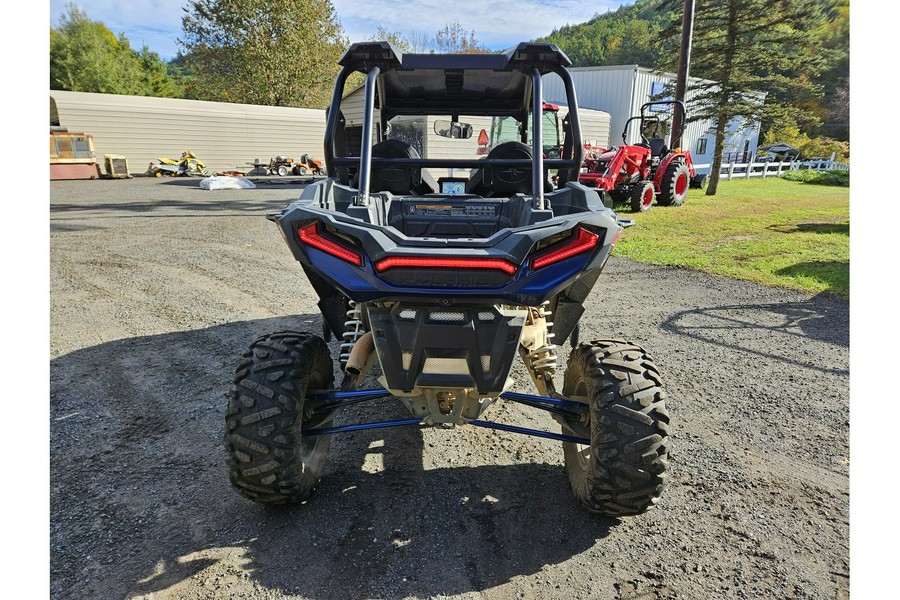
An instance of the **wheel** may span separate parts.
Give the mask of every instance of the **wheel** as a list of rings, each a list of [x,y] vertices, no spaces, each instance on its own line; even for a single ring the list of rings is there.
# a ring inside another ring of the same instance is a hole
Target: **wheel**
[[[707,182],[707,174],[699,174],[690,180],[690,187],[697,189],[705,189]]]
[[[611,516],[623,516],[640,514],[656,504],[664,488],[668,474],[668,439],[669,417],[664,404],[666,395],[662,389],[659,372],[647,353],[639,346],[619,340],[603,340],[581,344],[572,351],[564,378],[563,394],[570,399],[589,404],[589,414],[580,422],[567,421],[562,433],[590,438],[590,447],[567,442],[563,446],[566,469],[576,500],[589,511]]]
[[[308,170],[306,167],[300,166],[298,169],[298,174],[302,176],[304,176],[308,174]]]
[[[333,416],[314,413],[304,403],[310,391],[331,388],[333,382],[332,361],[325,343],[320,337],[304,333],[285,331],[264,336],[253,342],[237,368],[226,414],[225,446],[227,451],[230,480],[235,489],[245,497],[258,503],[279,504],[301,501],[308,497],[320,479],[330,444],[330,435],[303,437],[302,430],[329,425]]]
[[[287,176],[289,171],[288,172],[288,168],[284,165],[280,165],[277,169],[277,174],[282,177]]]
[[[323,168],[319,168],[316,172],[317,175],[322,176],[326,176],[327,174],[326,170]]]
[[[667,167],[661,182],[661,190],[659,196],[659,204],[670,206],[679,206],[683,204],[685,200],[690,181],[689,171],[686,165],[680,160],[673,160]]]
[[[630,201],[632,212],[646,212],[652,207],[653,201],[656,195],[652,181],[643,181],[635,184],[632,188],[630,196]]]

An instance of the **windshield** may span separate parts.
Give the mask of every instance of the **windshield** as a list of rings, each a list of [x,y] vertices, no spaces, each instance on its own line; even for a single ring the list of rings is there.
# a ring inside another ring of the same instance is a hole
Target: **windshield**
[[[520,124],[514,117],[492,117],[468,115],[459,115],[455,123],[449,115],[427,115],[423,116],[397,116],[389,121],[385,139],[399,140],[411,146],[420,157],[432,159],[476,159],[486,157],[491,149],[502,143],[510,141],[521,141]],[[543,145],[545,158],[559,158],[560,142],[556,111],[545,110],[543,116]],[[430,168],[432,175],[436,177],[452,177],[470,169]],[[448,128],[448,123],[454,123],[454,127],[471,127],[471,137],[455,137]],[[526,132],[528,146],[532,143],[530,126]]]

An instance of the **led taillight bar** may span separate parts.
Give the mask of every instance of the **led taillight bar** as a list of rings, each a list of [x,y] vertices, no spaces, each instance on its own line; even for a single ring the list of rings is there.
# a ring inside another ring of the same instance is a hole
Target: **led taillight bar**
[[[579,226],[577,236],[555,247],[552,247],[545,252],[532,259],[531,264],[531,269],[538,269],[590,250],[596,247],[599,241],[599,236]]]
[[[320,235],[318,228],[318,222],[314,222],[299,229],[298,234],[299,240],[303,243],[354,265],[361,266],[364,264],[362,255],[358,252]]]
[[[458,258],[424,257],[394,256],[383,259],[374,264],[376,271],[382,272],[392,268],[446,268],[499,270],[509,274],[514,274],[517,269],[516,265],[503,259],[483,258]]]

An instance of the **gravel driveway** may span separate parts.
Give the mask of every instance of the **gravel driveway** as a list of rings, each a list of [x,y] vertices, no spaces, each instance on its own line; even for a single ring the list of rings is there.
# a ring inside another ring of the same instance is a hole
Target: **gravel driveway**
[[[202,191],[195,180],[140,179],[51,182],[51,248],[51,596],[58,599],[177,598],[492,598],[684,598],[847,598],[849,589],[848,460],[849,305],[844,300],[775,289],[687,271],[612,259],[586,307],[581,339],[623,337],[647,347],[663,374],[673,426],[671,483],[657,506],[643,515],[620,520],[597,517],[579,509],[571,495],[558,442],[472,427],[448,430],[401,428],[335,435],[325,476],[307,504],[288,508],[263,507],[247,501],[230,489],[222,443],[227,390],[239,357],[255,336],[282,328],[321,331],[315,296],[266,213],[277,211],[300,194],[301,183],[274,183],[251,190]],[[498,402],[485,417],[520,426],[558,429],[543,412]],[[405,417],[398,401],[389,399],[347,412],[341,422]],[[516,367],[517,391],[534,392],[524,370]]]

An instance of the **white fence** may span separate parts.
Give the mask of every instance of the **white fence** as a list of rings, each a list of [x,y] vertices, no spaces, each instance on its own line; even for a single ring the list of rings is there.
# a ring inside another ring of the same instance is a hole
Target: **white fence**
[[[736,178],[765,177],[769,176],[776,177],[789,170],[812,170],[816,171],[849,170],[849,165],[844,163],[834,161],[834,154],[831,159],[817,159],[800,161],[780,162],[766,161],[743,163],[730,163],[721,165],[720,174],[721,179],[731,180]],[[709,172],[712,164],[694,164],[698,172]]]

